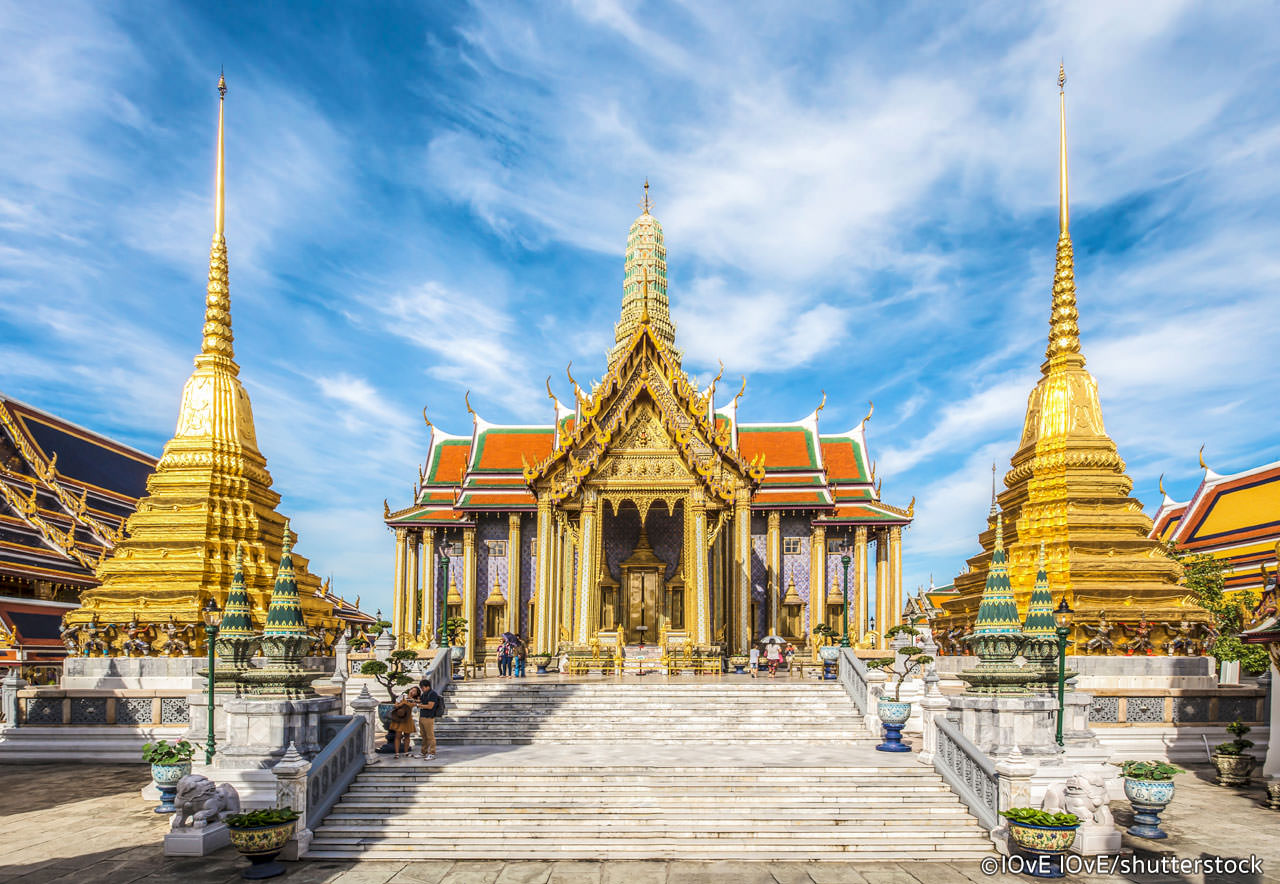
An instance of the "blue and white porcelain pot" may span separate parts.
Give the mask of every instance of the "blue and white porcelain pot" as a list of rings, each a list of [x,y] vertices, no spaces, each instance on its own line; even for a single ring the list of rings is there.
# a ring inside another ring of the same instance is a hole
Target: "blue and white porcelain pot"
[[[911,712],[911,703],[907,701],[895,701],[882,698],[878,700],[877,715],[883,724],[902,725],[909,719]]]
[[[840,647],[835,645],[827,645],[819,647],[818,651],[820,659],[825,663],[831,664],[838,661],[840,653]]]
[[[159,790],[162,802],[154,809],[156,813],[173,813],[176,809],[174,804],[179,780],[191,773],[192,764],[190,760],[169,764],[151,763],[151,772],[153,781]]]
[[[1135,805],[1163,808],[1171,802],[1174,794],[1175,784],[1173,780],[1143,780],[1124,777],[1124,792],[1127,799]]]

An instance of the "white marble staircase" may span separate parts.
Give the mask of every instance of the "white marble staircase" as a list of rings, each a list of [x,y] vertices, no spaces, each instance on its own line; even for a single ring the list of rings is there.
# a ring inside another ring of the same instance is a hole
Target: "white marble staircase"
[[[423,859],[430,858],[548,859],[635,858],[802,860],[898,859],[953,860],[979,857],[991,852],[986,833],[931,768],[915,763],[915,757],[876,752],[849,700],[837,686],[795,682],[547,682],[467,682],[449,693],[450,716],[438,726],[443,742],[438,760],[386,759],[365,769],[318,828],[307,855],[311,858]]]

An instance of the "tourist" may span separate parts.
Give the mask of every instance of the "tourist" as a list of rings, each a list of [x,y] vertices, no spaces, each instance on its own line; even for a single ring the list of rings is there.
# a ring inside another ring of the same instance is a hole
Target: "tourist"
[[[507,678],[511,676],[512,672],[512,648],[510,642],[504,635],[500,640],[497,659],[498,671],[499,678]]]
[[[444,701],[440,694],[433,689],[427,679],[420,681],[418,702],[419,716],[418,724],[421,741],[421,757],[427,760],[435,759],[437,752],[435,732],[435,719],[442,716],[444,712]]]
[[[520,678],[525,677],[525,672],[527,663],[528,651],[526,643],[522,641],[518,641],[514,658],[515,677]]]
[[[412,688],[397,700],[389,715],[389,728],[394,744],[394,757],[399,758],[402,753],[408,755],[411,745],[411,736],[414,729],[413,710],[417,702],[419,692],[417,688]]]
[[[782,654],[779,645],[773,643],[767,644],[766,655],[766,660],[770,678],[774,678],[779,664],[781,661]]]
[[[760,665],[760,652],[758,648],[752,647],[749,652],[749,672],[752,678],[755,678]]]

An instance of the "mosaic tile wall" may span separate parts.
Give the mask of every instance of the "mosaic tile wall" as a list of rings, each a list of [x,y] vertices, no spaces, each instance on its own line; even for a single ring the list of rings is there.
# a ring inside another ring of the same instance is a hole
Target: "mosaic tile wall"
[[[640,529],[639,512],[632,504],[623,504],[615,518],[608,506],[604,507],[603,534],[603,548],[606,567],[613,580],[621,582],[621,562],[628,558],[635,547],[639,537]]]
[[[802,516],[784,515],[781,520],[780,530],[783,541],[782,569],[780,591],[784,596],[790,583],[794,580],[797,593],[804,602],[801,608],[799,622],[796,634],[807,635],[809,631],[809,605],[811,562],[810,549],[811,545],[810,526],[810,519]],[[785,554],[786,538],[800,539],[799,554]]]
[[[650,508],[646,521],[648,537],[656,555],[668,564],[666,575],[667,580],[674,576],[680,557],[683,538],[683,520],[684,516],[683,505],[675,505],[673,513],[669,514],[664,507],[656,504]]]
[[[751,568],[752,580],[752,598],[755,603],[757,611],[753,631],[755,635],[763,635],[767,627],[768,610],[765,604],[767,585],[767,518],[762,515],[753,514],[751,520],[751,536],[752,558]]]
[[[507,578],[508,565],[504,542],[508,539],[508,525],[506,515],[484,516],[479,517],[476,532],[477,554],[477,606],[483,606],[495,582],[500,582],[505,596],[509,585]],[[490,550],[490,541],[503,541],[503,552],[499,555],[492,554]]]
[[[520,633],[527,636],[530,630],[529,615],[529,605],[534,596],[535,586],[534,555],[537,536],[536,527],[536,516],[525,515],[521,519],[520,527],[521,549],[520,556],[521,588],[521,614]]]

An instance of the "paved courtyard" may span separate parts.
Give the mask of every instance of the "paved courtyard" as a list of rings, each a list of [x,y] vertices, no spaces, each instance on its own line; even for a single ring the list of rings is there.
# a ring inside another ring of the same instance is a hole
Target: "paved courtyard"
[[[0,766],[0,835],[5,853],[0,862],[0,884],[179,882],[183,884],[232,884],[245,864],[229,847],[206,859],[163,858],[159,847],[168,822],[138,796],[148,776],[145,766],[45,765]],[[985,875],[977,863],[846,863],[620,862],[325,862],[288,863],[288,876],[276,880],[298,884],[568,884],[934,884],[1025,881],[1029,879],[1005,874]],[[1165,818],[1170,839],[1156,844],[1126,837],[1124,845],[1146,860],[1167,854],[1183,858],[1259,856],[1262,874],[1213,875],[1189,874],[1071,877],[1073,881],[1175,884],[1280,884],[1280,814],[1261,806],[1262,788],[1233,791],[1211,785],[1209,770],[1200,769],[1179,777],[1177,799]],[[1127,803],[1113,804],[1119,822],[1128,823]]]

